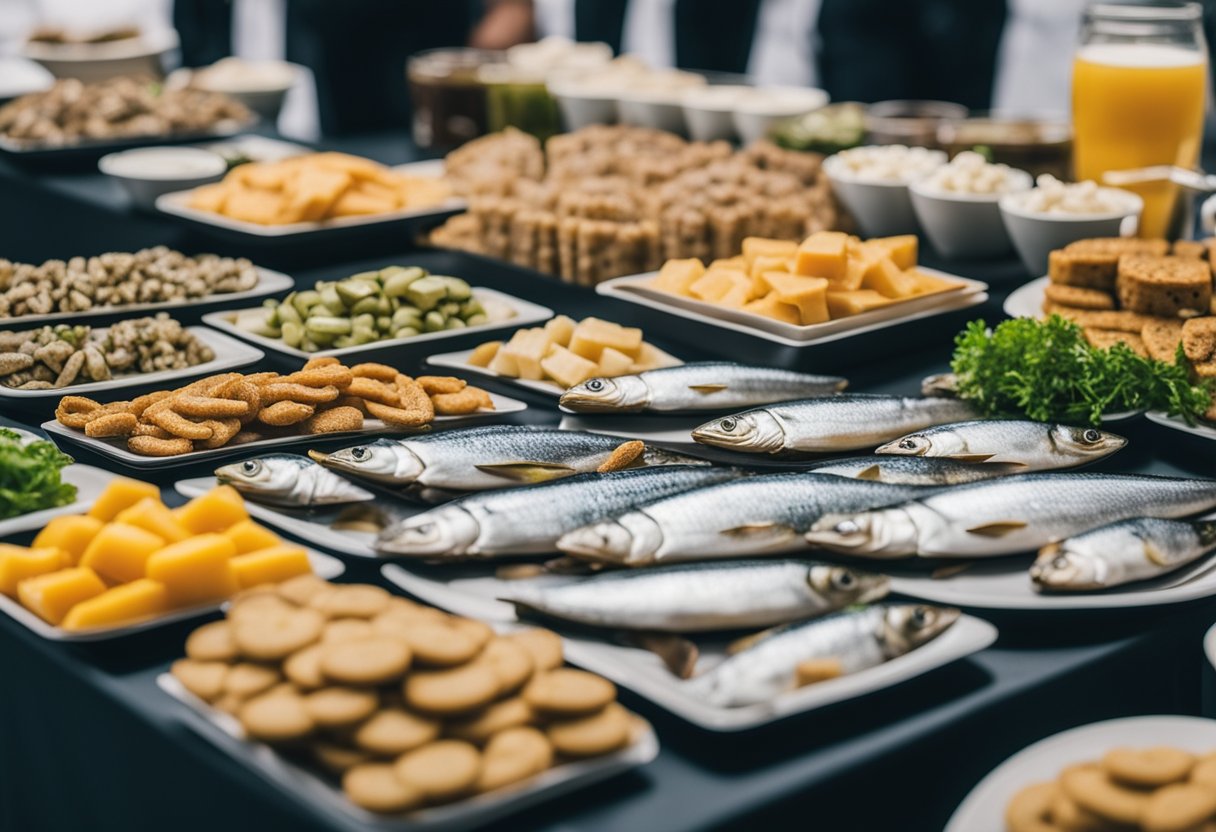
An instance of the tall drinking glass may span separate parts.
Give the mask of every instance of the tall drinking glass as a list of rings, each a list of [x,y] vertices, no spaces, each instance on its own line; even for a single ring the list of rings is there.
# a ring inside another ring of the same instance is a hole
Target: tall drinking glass
[[[1208,59],[1202,28],[1202,8],[1198,2],[1133,5],[1095,3],[1086,10],[1073,69],[1074,166],[1077,180],[1099,180],[1105,172],[1161,165],[1196,166],[1201,149]],[[1141,237],[1163,237],[1175,230],[1178,188],[1167,181],[1128,187],[1143,196],[1144,209],[1139,228]]]

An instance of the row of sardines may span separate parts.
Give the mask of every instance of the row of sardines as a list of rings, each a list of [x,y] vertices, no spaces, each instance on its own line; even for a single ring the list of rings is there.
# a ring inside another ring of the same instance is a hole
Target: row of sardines
[[[689,696],[726,708],[760,704],[789,691],[874,667],[917,650],[947,632],[960,618],[959,609],[916,603],[880,603],[891,589],[890,568],[956,571],[979,561],[1006,564],[1041,594],[1083,593],[1127,585],[1153,590],[1156,579],[1199,570],[1216,547],[1216,523],[1194,518],[1216,508],[1216,480],[1065,471],[1103,459],[1127,445],[1125,438],[1097,428],[978,417],[969,404],[947,396],[922,398],[844,393],[845,379],[714,362],[588,380],[564,393],[562,407],[582,413],[717,413],[691,432],[696,443],[736,452],[734,466],[704,460],[693,445],[678,451],[595,432],[503,425],[468,428],[402,439],[383,439],[326,454],[262,456],[222,466],[216,477],[271,510],[304,516],[331,529],[365,536],[378,556],[437,563],[454,570],[494,568],[494,594],[524,617],[537,617],[615,642],[626,636],[660,654]],[[735,637],[721,660],[700,668],[679,641],[713,633]],[[756,455],[779,455],[787,470],[755,466]]]

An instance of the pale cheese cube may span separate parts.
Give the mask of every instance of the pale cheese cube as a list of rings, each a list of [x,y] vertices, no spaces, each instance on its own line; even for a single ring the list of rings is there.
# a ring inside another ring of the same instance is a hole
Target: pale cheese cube
[[[575,354],[564,347],[554,344],[551,348],[549,354],[540,361],[540,365],[546,375],[564,387],[569,388],[579,384],[599,374],[599,368],[597,364]]]
[[[808,325],[829,321],[829,313],[827,303],[827,292],[830,282],[825,278],[790,275],[774,275],[770,274],[770,281],[777,299],[783,303],[793,305],[798,309],[801,325]]]
[[[509,355],[517,365],[519,379],[540,380],[545,376],[541,366],[541,361],[546,355],[551,344],[549,334],[542,328],[531,328],[517,331],[507,345],[502,348],[501,353]]]
[[[503,342],[499,341],[492,341],[481,344],[472,351],[467,359],[467,363],[472,366],[481,367],[488,367],[499,351]]]
[[[706,268],[698,258],[667,260],[661,268],[652,285],[656,289],[680,295],[688,295],[693,284],[706,273]]]
[[[667,367],[677,366],[681,364],[679,360],[648,342],[643,342],[629,372],[635,373]]]
[[[744,306],[744,310],[768,317],[773,319],[794,325],[801,325],[801,316],[797,307],[780,301],[773,292],[763,297],[752,301]]]
[[[759,257],[772,257],[786,259],[793,257],[798,247],[798,243],[794,241],[756,237],[747,237],[742,242],[742,256],[750,265]]]
[[[559,315],[549,320],[544,326],[545,331],[549,334],[550,340],[554,343],[564,347],[568,346],[576,325],[576,321],[565,315]]]
[[[619,376],[629,373],[634,362],[634,358],[610,347],[604,349],[600,356],[598,375],[609,377]]]
[[[604,348],[611,347],[636,359],[642,343],[642,332],[639,328],[626,327],[596,318],[590,317],[579,323],[571,339],[569,349],[576,354],[593,361],[598,361]]]
[[[906,298],[916,293],[916,283],[911,272],[906,272],[898,267],[890,257],[882,257],[876,267],[867,272],[861,288],[874,290],[889,298]]]

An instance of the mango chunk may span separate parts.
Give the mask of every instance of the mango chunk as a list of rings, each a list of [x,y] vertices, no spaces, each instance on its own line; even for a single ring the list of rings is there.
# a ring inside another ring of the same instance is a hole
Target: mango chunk
[[[283,544],[234,556],[230,561],[231,570],[239,587],[245,589],[262,584],[277,584],[295,576],[312,573],[312,569],[305,548],[288,544]]]
[[[106,591],[107,587],[100,577],[89,568],[75,567],[56,571],[23,580],[18,584],[17,593],[20,602],[29,610],[51,624],[58,625],[75,605],[100,595]]]
[[[117,477],[111,481],[86,514],[91,517],[106,522],[112,521],[118,513],[145,498],[160,499],[160,489],[152,484],[121,477]]]
[[[601,354],[597,375],[608,377],[615,377],[629,373],[633,363],[633,358],[612,348],[606,348]]]
[[[821,323],[829,320],[829,312],[827,304],[827,290],[830,282],[825,278],[775,274],[769,273],[774,294],[781,303],[793,305],[798,309],[801,325]]]
[[[61,625],[64,630],[75,631],[121,626],[131,624],[169,611],[168,595],[164,584],[145,578],[111,588],[96,596],[75,604],[63,619]]]
[[[146,577],[164,583],[171,607],[184,607],[222,600],[235,592],[238,586],[229,561],[236,553],[235,544],[228,538],[218,533],[205,533],[162,548],[147,560]]]
[[[541,380],[545,376],[540,363],[547,353],[550,342],[548,335],[543,328],[531,328],[516,331],[509,342],[501,349],[500,354],[512,358],[517,368],[516,377],[529,380]]]
[[[488,367],[495,357],[504,342],[501,341],[492,341],[481,344],[472,351],[467,359],[467,363],[472,366],[481,367]]]
[[[45,546],[30,548],[8,544],[0,544],[0,593],[16,598],[18,584],[26,579],[57,571],[69,565],[64,551],[57,547]]]
[[[554,344],[548,356],[541,360],[541,367],[545,375],[552,379],[565,388],[573,387],[599,374],[599,366],[594,362],[575,354],[564,347]]]
[[[836,318],[859,314],[890,304],[892,300],[873,290],[864,289],[853,291],[827,291],[827,304],[832,318]]]
[[[769,257],[787,259],[794,257],[798,249],[798,243],[794,241],[756,237],[746,237],[742,242],[741,250],[743,258],[750,264],[760,257]]]
[[[874,238],[868,241],[871,244],[884,248],[895,263],[900,269],[907,270],[916,266],[918,257],[918,241],[916,235],[902,235],[882,238]]]
[[[51,547],[60,549],[67,557],[69,562],[65,565],[77,565],[89,543],[104,525],[103,521],[87,515],[65,515],[52,519],[38,534],[32,543],[33,548]]]
[[[170,509],[158,499],[146,498],[121,512],[115,517],[115,521],[144,529],[162,538],[166,543],[177,542],[191,536],[190,532],[180,525]]]
[[[610,347],[636,358],[642,343],[642,329],[624,326],[597,318],[589,317],[579,323],[570,341],[569,349],[575,354],[597,363],[604,348]]]
[[[243,554],[279,545],[283,543],[282,539],[272,532],[251,519],[246,519],[234,524],[222,533],[234,543],[236,554]]]
[[[237,522],[248,518],[243,499],[233,486],[220,485],[191,500],[175,512],[176,521],[189,532],[195,535],[212,532],[222,532]]]
[[[794,325],[801,325],[801,316],[797,307],[780,301],[773,292],[761,298],[750,302],[744,306],[744,310],[780,321]]]
[[[551,342],[564,347],[568,345],[577,325],[573,319],[565,315],[557,315],[544,324],[544,329],[549,336]]]
[[[114,521],[106,525],[92,540],[79,561],[80,565],[92,570],[112,583],[126,583],[145,576],[146,562],[152,554],[162,548],[166,542],[163,538],[142,528]]]
[[[906,272],[898,267],[890,257],[882,257],[876,267],[869,272],[862,284],[862,288],[874,290],[888,298],[904,298],[909,297],[916,293],[916,282],[913,278],[911,272]]]
[[[842,280],[846,276],[849,236],[843,232],[820,231],[810,235],[798,246],[794,261],[794,272],[801,275],[821,277],[831,280]]]
[[[706,268],[700,259],[694,258],[668,260],[661,268],[652,285],[655,289],[681,295],[689,295],[692,286],[706,273]],[[568,345],[568,340],[563,346]]]

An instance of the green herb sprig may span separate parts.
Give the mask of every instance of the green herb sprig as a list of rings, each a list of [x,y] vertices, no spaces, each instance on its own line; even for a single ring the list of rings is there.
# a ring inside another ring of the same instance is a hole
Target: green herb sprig
[[[60,471],[74,460],[63,453],[52,443],[45,440],[25,441],[21,435],[8,429],[0,428],[0,520],[40,510],[68,504],[76,499],[76,487],[61,480]]]
[[[1140,357],[1123,343],[1102,350],[1089,344],[1079,326],[1055,314],[1044,321],[1022,318],[1007,320],[990,330],[983,321],[973,321],[957,337],[951,366],[958,379],[958,395],[974,404],[986,415],[1022,416],[1039,421],[1098,424],[1105,413],[1144,409],[1163,410],[1193,423],[1211,404],[1211,393],[1205,386],[1192,384],[1180,344],[1175,364]]]

